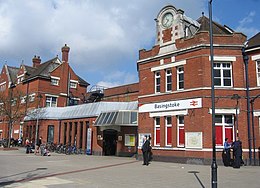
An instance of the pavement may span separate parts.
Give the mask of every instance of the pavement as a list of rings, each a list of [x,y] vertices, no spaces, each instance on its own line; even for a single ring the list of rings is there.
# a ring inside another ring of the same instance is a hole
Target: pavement
[[[39,156],[32,154],[25,154],[25,148],[19,148],[18,150],[6,151],[0,150],[0,187],[11,188],[75,188],[131,188],[135,187],[140,188],[176,188],[197,188],[211,187],[211,166],[160,162],[153,160],[149,166],[142,165],[142,161],[139,161],[134,158],[122,157],[82,155],[68,155],[53,153],[49,156]],[[260,166],[243,166],[239,169],[218,165],[217,174],[218,181],[217,186],[221,188],[246,188],[244,187],[256,188],[260,187]]]

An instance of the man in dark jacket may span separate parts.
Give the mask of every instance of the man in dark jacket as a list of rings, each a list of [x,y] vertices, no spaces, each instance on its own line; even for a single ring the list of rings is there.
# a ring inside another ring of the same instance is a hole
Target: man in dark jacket
[[[146,137],[145,135],[143,145],[142,144],[143,159],[143,165],[147,165],[148,167],[149,163],[148,154],[150,143],[151,142],[147,139],[147,135]]]
[[[237,140],[234,142],[233,143],[232,148],[233,146],[234,158],[234,162],[233,167],[236,168],[240,168],[241,164],[242,154],[242,147],[241,149],[242,144],[240,140],[239,139],[238,137]]]

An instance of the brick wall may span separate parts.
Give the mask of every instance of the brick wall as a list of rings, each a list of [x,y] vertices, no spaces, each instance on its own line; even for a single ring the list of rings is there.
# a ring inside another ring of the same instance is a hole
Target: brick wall
[[[130,84],[116,87],[110,88],[104,90],[104,96],[103,100],[105,101],[122,102],[136,101],[138,100],[139,90],[139,83],[133,83],[135,84]]]
[[[157,55],[154,46],[150,51],[141,50],[138,64],[139,76],[139,84],[140,88],[138,101],[140,105],[152,103],[158,103],[168,101],[173,101],[196,98],[202,98],[202,108],[188,110],[188,114],[184,116],[185,128],[185,132],[202,132],[203,138],[203,148],[197,152],[196,149],[191,150],[184,148],[179,148],[177,144],[178,135],[177,134],[177,116],[172,116],[172,147],[165,146],[165,121],[164,117],[160,117],[160,147],[154,147],[154,155],[159,159],[172,157],[181,158],[199,158],[209,160],[212,156],[211,152],[212,144],[212,116],[209,112],[211,108],[211,63],[209,59],[210,53],[209,46],[198,47],[202,44],[209,44],[209,36],[207,32],[201,32],[194,37],[189,39],[180,39],[176,40],[176,48],[183,51],[174,52],[158,57],[154,57]],[[232,87],[225,88],[223,87],[215,87],[215,105],[216,109],[231,109],[235,110],[236,106],[236,100],[231,100],[232,94],[238,94],[241,98],[238,103],[238,107],[239,113],[237,118],[238,122],[238,135],[243,144],[244,154],[244,158],[248,160],[248,149],[249,145],[248,140],[247,113],[247,105],[245,88],[246,84],[245,79],[245,70],[241,48],[246,38],[243,34],[237,33],[231,36],[214,36],[214,44],[221,45],[214,47],[214,56],[235,57],[235,61],[231,62],[232,70]],[[162,58],[165,65],[179,61],[186,60],[186,64],[184,64],[184,90],[180,91],[177,90],[177,71],[176,67],[172,66],[172,92],[165,92],[165,69],[159,70],[161,75],[161,80],[160,84],[161,88],[160,93],[155,93],[155,76],[151,69],[152,68],[161,66]],[[154,118],[149,117],[149,113],[139,113],[138,128],[138,133],[151,133],[154,138]],[[256,87],[256,67],[255,62],[249,62],[250,87]],[[259,136],[259,129],[255,129],[256,141],[256,147],[260,147]],[[217,157],[221,160],[221,153],[222,149],[217,147]],[[259,89],[251,89],[250,95],[259,93]],[[255,125],[259,125],[259,119],[255,117]],[[174,56],[175,61],[171,63],[171,56]],[[260,102],[258,102],[256,110],[260,108]],[[232,118],[236,118],[234,113]]]

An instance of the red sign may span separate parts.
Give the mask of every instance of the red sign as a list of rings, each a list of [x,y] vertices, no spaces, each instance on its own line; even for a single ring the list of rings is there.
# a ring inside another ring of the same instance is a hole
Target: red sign
[[[198,105],[198,101],[196,101],[192,100],[190,103],[191,106],[197,106]]]

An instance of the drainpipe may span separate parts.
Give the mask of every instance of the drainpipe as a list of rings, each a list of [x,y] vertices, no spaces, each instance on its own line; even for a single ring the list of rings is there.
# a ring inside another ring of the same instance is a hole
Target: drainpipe
[[[248,138],[249,154],[249,164],[250,166],[252,162],[252,158],[251,143],[251,138],[250,121],[250,101],[249,90],[249,86],[248,69],[248,61],[249,59],[245,51],[245,49],[246,48],[242,47],[242,51],[243,59],[245,66],[246,85],[246,91],[247,107],[247,120],[248,134]]]

